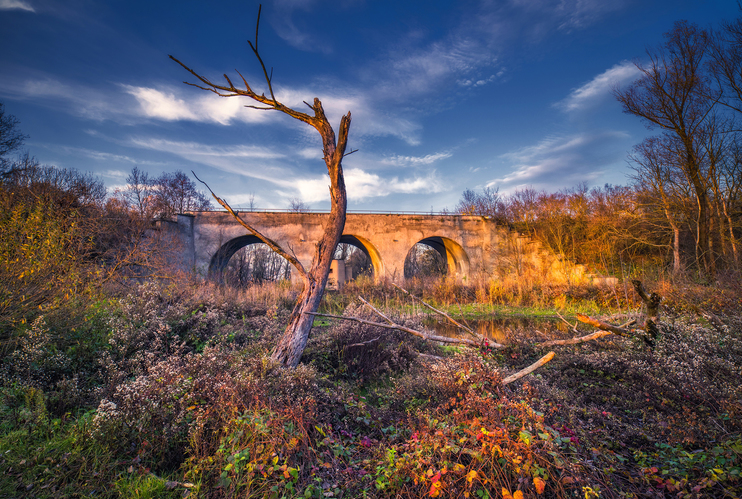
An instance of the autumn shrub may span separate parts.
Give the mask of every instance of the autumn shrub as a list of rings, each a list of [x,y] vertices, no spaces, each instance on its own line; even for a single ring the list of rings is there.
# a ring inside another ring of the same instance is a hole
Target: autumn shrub
[[[570,463],[563,451],[573,444],[570,437],[547,425],[542,414],[535,412],[523,397],[514,397],[501,387],[498,368],[476,354],[466,353],[430,364],[414,386],[410,386],[410,378],[397,380],[397,389],[401,399],[409,398],[426,383],[426,394],[432,402],[409,411],[408,437],[402,441],[378,448],[369,473],[374,477],[374,486],[383,497],[501,497],[546,494],[551,497],[561,497],[578,485],[588,485],[584,471]]]
[[[31,321],[41,313],[58,308],[64,302],[90,291],[89,270],[78,246],[84,245],[85,238],[78,214],[58,213],[53,206],[14,201],[8,193],[0,189],[0,279],[0,341],[7,342],[16,326]]]

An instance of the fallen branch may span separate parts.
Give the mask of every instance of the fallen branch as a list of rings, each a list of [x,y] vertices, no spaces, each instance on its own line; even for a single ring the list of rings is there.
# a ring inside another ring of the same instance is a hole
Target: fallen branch
[[[346,349],[354,347],[363,346],[373,343],[379,340],[382,337],[376,337],[378,338],[373,338],[373,339],[362,342],[351,344],[344,347]]]
[[[363,324],[389,329],[394,329],[409,333],[422,338],[427,341],[436,341],[444,343],[459,344],[463,344],[479,348],[480,344],[472,340],[460,338],[452,338],[434,335],[429,334],[399,325],[395,323],[391,324],[387,324],[370,321],[354,317],[308,312],[302,312],[308,315],[326,317],[357,322]]]
[[[540,367],[552,360],[555,355],[555,352],[551,351],[550,352],[533,364],[522,370],[502,380],[502,384],[506,385],[515,381],[531,373]]]
[[[612,325],[591,317],[581,314],[577,314],[577,319],[581,322],[586,323],[601,330],[610,332],[624,337],[631,338],[638,336],[644,341],[646,345],[653,349],[654,346],[654,336],[650,331],[650,337],[646,334],[636,334],[638,330],[632,330]],[[633,320],[626,323],[626,325],[631,325],[634,321]],[[653,321],[649,321],[654,326]]]
[[[598,331],[591,334],[584,336],[570,339],[562,340],[553,340],[540,343],[535,346],[540,347],[544,347],[562,345],[572,345],[594,340],[598,339],[602,337],[607,336],[613,333],[609,331]]]
[[[438,309],[427,303],[421,299],[411,294],[411,293],[394,283],[392,285],[409,296],[414,300],[422,304],[431,310],[441,315],[447,319],[459,328],[464,330],[473,336],[481,341],[484,341],[484,338],[480,335],[476,333],[468,327],[458,322],[444,312]]]
[[[581,314],[577,314],[576,316],[579,321],[590,325],[594,327],[603,331],[607,331],[614,334],[625,337],[631,337],[633,336],[630,330],[609,324],[599,320],[592,317]]]
[[[462,342],[466,341],[466,344],[470,344],[476,346],[481,347],[485,345],[485,343],[493,348],[502,349],[506,346],[493,341],[492,342],[480,336],[478,338],[479,343],[471,342],[469,340],[465,340],[461,339],[461,343]],[[367,301],[360,296],[359,295],[359,299],[364,303],[374,312],[383,318],[392,325],[396,325],[392,320],[380,311]],[[469,331],[473,334],[475,334],[470,329]],[[443,338],[439,336],[435,336],[438,338]]]
[[[393,321],[387,316],[381,312],[372,305],[362,297],[359,295],[358,297],[360,301],[370,308],[371,310],[384,319],[390,324],[395,325],[394,321]]]

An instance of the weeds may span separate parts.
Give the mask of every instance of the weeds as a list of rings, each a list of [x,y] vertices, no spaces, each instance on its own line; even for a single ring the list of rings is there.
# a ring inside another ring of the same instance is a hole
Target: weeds
[[[252,298],[214,288],[191,291],[147,284],[125,298],[98,303],[73,318],[45,315],[15,332],[18,346],[3,359],[0,392],[0,497],[393,497],[735,497],[741,493],[742,429],[742,323],[737,315],[716,311],[722,326],[686,315],[667,315],[654,350],[621,338],[562,348],[556,359],[528,379],[503,387],[500,376],[533,362],[540,354],[531,344],[516,341],[501,351],[443,348],[393,331],[339,321],[318,321],[298,369],[281,371],[269,354],[289,314],[280,301],[289,288],[259,291],[265,299],[257,307]],[[444,283],[415,290],[450,302],[448,309],[475,315],[512,289],[461,288]],[[421,317],[395,293],[361,282],[354,291],[387,306],[397,321],[419,329]],[[549,296],[549,306],[597,307],[602,297],[577,290]],[[356,316],[366,313],[345,295],[331,295],[326,305]],[[523,290],[522,299],[546,304],[546,296]],[[485,297],[485,304],[464,303]]]

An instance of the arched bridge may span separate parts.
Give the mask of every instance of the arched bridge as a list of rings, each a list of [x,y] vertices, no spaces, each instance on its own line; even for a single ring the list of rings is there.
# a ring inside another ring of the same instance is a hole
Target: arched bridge
[[[409,251],[418,243],[424,243],[436,249],[447,263],[449,275],[465,282],[478,274],[497,274],[519,265],[535,265],[547,272],[558,262],[554,257],[541,250],[537,244],[482,216],[448,215],[348,213],[341,243],[350,243],[362,250],[372,262],[375,280],[389,278],[400,281],[404,276],[404,264]],[[249,234],[229,213],[210,211],[178,215],[179,231],[186,244],[186,264],[204,275],[222,271],[234,252],[247,245],[260,242],[257,237]],[[290,251],[308,268],[314,255],[315,245],[320,239],[329,215],[324,213],[262,212],[241,212],[243,220]]]

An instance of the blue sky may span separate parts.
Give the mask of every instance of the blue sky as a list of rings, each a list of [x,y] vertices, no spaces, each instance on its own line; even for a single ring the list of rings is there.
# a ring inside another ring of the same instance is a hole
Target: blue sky
[[[465,188],[497,187],[503,194],[525,186],[552,191],[586,182],[589,186],[627,183],[626,153],[649,133],[638,119],[624,114],[611,95],[612,86],[629,84],[638,75],[632,61],[646,60],[646,48],[657,46],[676,20],[687,19],[707,28],[740,14],[733,0],[469,0],[463,1],[277,0],[263,2],[259,47],[266,64],[273,69],[274,87],[281,102],[297,108],[319,96],[336,129],[342,113],[353,112],[349,146],[358,151],[344,160],[350,210],[427,211],[454,207]],[[0,101],[20,120],[30,153],[45,163],[99,174],[110,188],[120,187],[134,165],[155,175],[168,170],[194,171],[234,206],[244,206],[253,195],[257,208],[285,208],[294,197],[317,209],[329,207],[328,183],[317,132],[281,113],[245,109],[246,99],[220,97],[182,84],[190,75],[168,58],[170,53],[213,80],[239,70],[254,87],[265,91],[259,66],[246,42],[254,37],[258,2],[71,0],[0,0]]]

